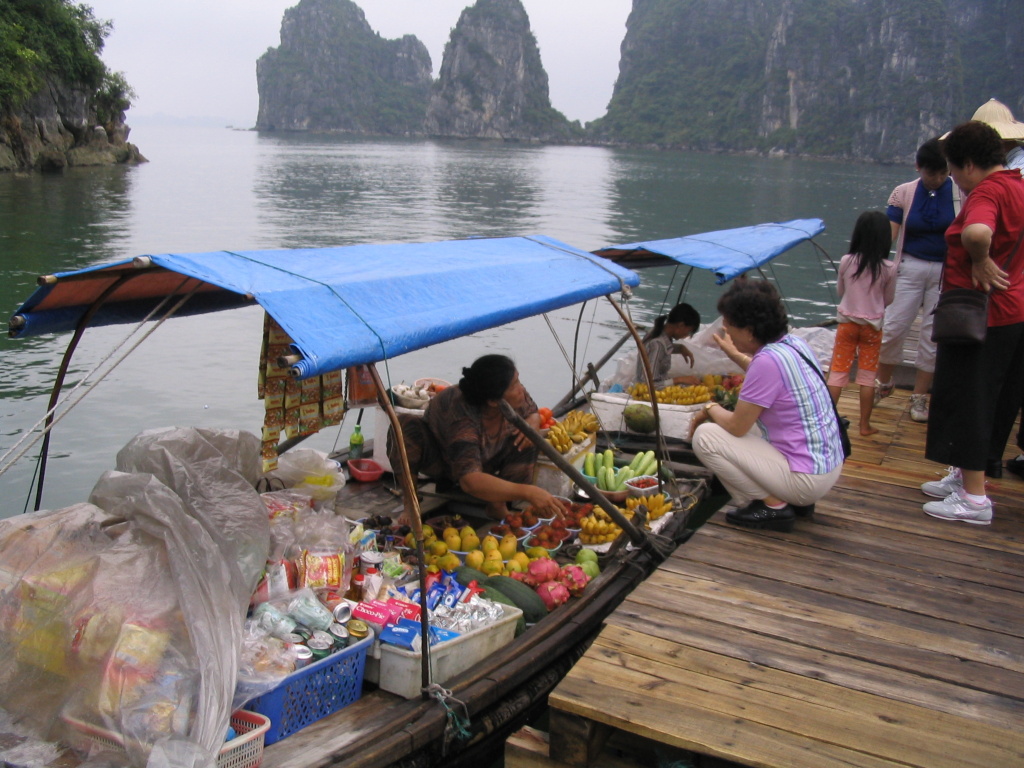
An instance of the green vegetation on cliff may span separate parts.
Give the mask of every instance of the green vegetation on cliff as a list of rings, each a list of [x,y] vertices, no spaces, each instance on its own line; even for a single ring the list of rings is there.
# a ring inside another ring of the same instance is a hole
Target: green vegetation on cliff
[[[4,0],[0,5],[0,112],[8,113],[17,111],[36,93],[43,88],[48,78],[55,78],[64,83],[85,89],[92,97],[101,122],[110,122],[128,107],[134,94],[121,73],[110,72],[100,58],[105,39],[111,30],[111,22],[97,20],[89,6],[65,0]]]
[[[1020,90],[1024,69],[1024,3],[1013,0],[761,0],[634,0],[622,49],[619,77],[606,116],[588,125],[589,135],[601,141],[714,150],[778,151],[885,161],[905,160],[925,138],[942,133],[991,97],[1000,98],[1018,112],[1024,104]]]

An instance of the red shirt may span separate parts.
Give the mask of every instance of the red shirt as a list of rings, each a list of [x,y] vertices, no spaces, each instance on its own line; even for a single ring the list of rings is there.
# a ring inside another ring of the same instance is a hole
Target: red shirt
[[[993,232],[989,255],[997,265],[1009,274],[1010,286],[1007,290],[993,290],[990,298],[988,323],[989,327],[1024,322],[1024,244],[1014,253],[1009,267],[1004,263],[1017,242],[1024,225],[1024,182],[1019,171],[1013,169],[994,172],[985,178],[966,198],[960,212],[945,233],[948,250],[944,271],[943,291],[952,288],[972,288],[972,262],[961,242],[961,234],[968,225],[979,223],[988,226]]]

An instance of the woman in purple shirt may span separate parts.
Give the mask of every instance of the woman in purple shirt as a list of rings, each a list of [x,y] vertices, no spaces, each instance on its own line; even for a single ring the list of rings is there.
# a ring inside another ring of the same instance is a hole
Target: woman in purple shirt
[[[714,472],[739,507],[725,516],[729,522],[745,527],[791,531],[795,517],[813,515],[814,503],[828,492],[840,476],[844,457],[836,415],[823,376],[811,350],[802,340],[788,334],[788,319],[775,286],[765,281],[737,280],[718,301],[725,334],[714,337],[728,357],[747,372],[734,412],[712,402],[694,416],[692,439],[694,451],[703,464]]]

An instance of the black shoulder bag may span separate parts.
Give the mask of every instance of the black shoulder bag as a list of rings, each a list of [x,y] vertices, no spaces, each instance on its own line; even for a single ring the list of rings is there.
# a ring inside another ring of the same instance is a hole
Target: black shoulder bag
[[[934,317],[931,337],[934,342],[957,345],[980,344],[986,339],[988,320],[988,308],[990,292],[985,292],[969,288],[952,288],[941,292],[937,303],[932,313]],[[1024,236],[1023,227],[1017,241],[1001,268],[1006,271]]]

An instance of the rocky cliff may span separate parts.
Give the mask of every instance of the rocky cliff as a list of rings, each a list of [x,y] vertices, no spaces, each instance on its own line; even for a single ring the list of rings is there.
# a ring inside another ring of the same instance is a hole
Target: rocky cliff
[[[975,107],[992,96],[1007,101],[1019,115],[1024,104],[1024,4],[1016,0],[934,0],[913,3],[897,0],[634,0],[621,50],[620,72],[607,115],[588,126],[593,137],[602,141],[715,150],[783,152],[904,163],[922,141],[971,116]]]
[[[333,131],[376,134],[421,133],[431,85],[431,61],[425,46],[411,34],[397,40],[385,40],[371,29],[361,9],[349,0],[301,0],[295,7],[286,10],[281,25],[281,46],[269,49],[257,62],[259,105],[256,129],[264,130]]]
[[[70,166],[92,166],[146,162],[137,147],[127,141],[130,130],[123,112],[105,125],[100,125],[92,101],[90,89],[64,83],[51,76],[42,89],[29,98],[18,110],[5,114],[0,121],[0,171],[24,170],[59,171]]]
[[[429,135],[548,141],[565,141],[582,132],[550,105],[547,75],[542,65],[538,46],[530,28],[529,20],[520,0],[477,0],[476,4],[464,10],[445,48],[438,80],[434,87],[427,112],[425,130]]]

